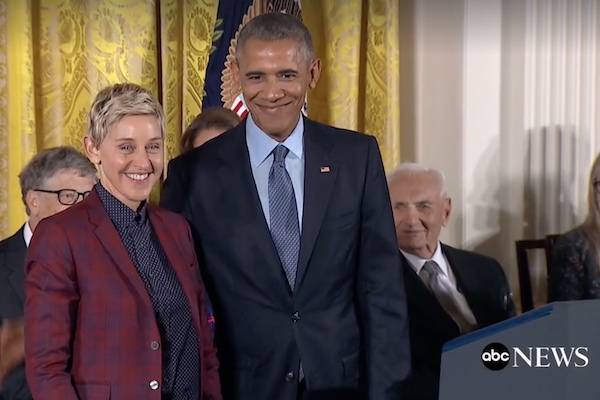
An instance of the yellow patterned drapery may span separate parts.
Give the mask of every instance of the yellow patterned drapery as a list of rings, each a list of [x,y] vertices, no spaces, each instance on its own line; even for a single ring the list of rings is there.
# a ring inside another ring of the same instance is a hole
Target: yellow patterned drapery
[[[18,174],[27,161],[39,150],[63,144],[72,145],[82,150],[82,140],[85,130],[85,116],[96,93],[107,85],[127,81],[140,84],[152,90],[161,99],[167,118],[166,156],[171,159],[178,151],[177,141],[183,129],[200,112],[206,67],[217,13],[218,0],[122,0],[116,1],[94,0],[0,0],[0,239],[16,231],[26,218],[21,199]]]
[[[371,134],[377,137],[386,169],[392,168],[400,161],[400,110],[399,47],[399,2],[387,0],[302,0],[302,10],[303,20],[312,34],[317,55],[322,59],[323,71],[316,89],[308,94],[308,113],[311,118],[323,123]]]

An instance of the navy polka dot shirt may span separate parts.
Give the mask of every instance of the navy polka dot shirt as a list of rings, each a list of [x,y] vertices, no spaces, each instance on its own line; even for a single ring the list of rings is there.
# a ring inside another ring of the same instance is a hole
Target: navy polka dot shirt
[[[162,363],[162,400],[199,400],[200,386],[200,368],[198,339],[194,327],[190,309],[186,296],[177,276],[168,259],[148,218],[147,206],[144,201],[136,212],[122,203],[106,190],[101,184],[96,184],[96,190],[109,216],[117,230],[130,257],[146,287],[153,306],[161,335]]]

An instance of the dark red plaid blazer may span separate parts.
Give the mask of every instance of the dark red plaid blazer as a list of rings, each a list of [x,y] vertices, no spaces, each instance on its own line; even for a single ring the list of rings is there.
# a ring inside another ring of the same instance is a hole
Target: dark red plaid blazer
[[[161,340],[157,323],[149,295],[116,230],[94,189],[85,200],[65,211],[42,221],[36,229],[27,254],[25,290],[26,294],[25,311],[26,372],[33,398],[43,400],[138,400],[161,400],[161,391],[154,382],[161,383]],[[201,282],[189,228],[183,217],[163,209],[148,205],[149,217],[158,238],[183,287],[190,305],[195,328],[198,334],[201,362],[202,400],[221,400],[216,351],[213,346],[203,303],[204,288]]]

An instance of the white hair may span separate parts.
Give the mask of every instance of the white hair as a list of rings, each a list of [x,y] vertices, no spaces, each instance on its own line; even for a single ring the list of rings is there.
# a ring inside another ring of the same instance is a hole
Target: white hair
[[[433,168],[429,168],[417,163],[411,163],[407,162],[405,163],[401,163],[388,174],[387,177],[388,186],[396,179],[401,176],[413,175],[422,174],[428,174],[434,178],[439,184],[442,197],[447,197],[446,180],[445,176],[443,172],[437,169]]]

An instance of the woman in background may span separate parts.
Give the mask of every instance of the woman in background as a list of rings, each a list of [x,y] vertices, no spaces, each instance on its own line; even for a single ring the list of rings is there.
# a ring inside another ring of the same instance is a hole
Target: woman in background
[[[600,153],[596,158],[592,166],[589,178],[588,193],[588,212],[585,221],[577,227],[561,236],[554,247],[552,260],[550,265],[548,287],[548,301],[559,301],[593,299],[600,299]]]
[[[199,147],[208,141],[218,136],[224,132],[235,127],[239,124],[240,119],[236,113],[229,109],[222,107],[216,107],[205,110],[194,119],[181,137],[180,149],[182,154],[194,148]]]

